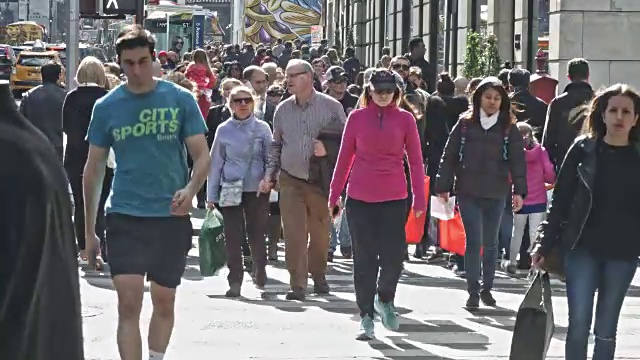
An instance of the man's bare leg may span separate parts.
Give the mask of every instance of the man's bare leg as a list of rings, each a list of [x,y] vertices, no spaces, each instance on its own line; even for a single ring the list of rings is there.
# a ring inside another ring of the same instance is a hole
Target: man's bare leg
[[[140,316],[144,291],[144,277],[140,275],[118,275],[114,277],[113,281],[118,297],[118,317],[117,340],[120,356],[122,360],[142,360],[142,350],[140,328]]]
[[[174,325],[174,310],[176,290],[160,286],[156,282],[151,282],[151,295],[153,306],[153,310],[149,328],[148,342],[150,351],[161,356],[165,353],[171,336]]]

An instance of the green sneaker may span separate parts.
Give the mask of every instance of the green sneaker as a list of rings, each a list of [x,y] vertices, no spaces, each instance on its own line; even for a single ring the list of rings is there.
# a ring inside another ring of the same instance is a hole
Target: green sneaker
[[[396,332],[399,328],[399,324],[398,322],[394,305],[390,302],[388,303],[384,303],[380,300],[379,295],[376,295],[374,303],[374,308],[377,314],[380,316],[383,326],[388,329]]]
[[[375,339],[374,330],[374,322],[371,316],[366,315],[361,318],[361,322],[360,329],[357,336],[356,335],[356,340],[366,341]]]

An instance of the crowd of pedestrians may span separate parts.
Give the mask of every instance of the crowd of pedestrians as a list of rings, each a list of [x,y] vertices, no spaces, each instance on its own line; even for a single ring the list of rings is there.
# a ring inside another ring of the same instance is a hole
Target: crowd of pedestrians
[[[287,301],[305,301],[310,277],[316,294],[330,294],[326,265],[338,255],[353,259],[355,292],[361,320],[357,340],[375,339],[374,318],[377,313],[385,329],[398,330],[394,300],[404,261],[409,258],[404,226],[409,216],[426,217],[423,240],[415,247],[413,257],[430,261],[446,258],[455,274],[467,279],[468,309],[498,305],[491,291],[498,268],[513,276],[560,261],[566,281],[569,309],[566,360],[585,360],[597,290],[594,360],[614,359],[617,324],[624,298],[637,268],[640,246],[633,238],[633,220],[638,214],[635,180],[640,180],[638,117],[640,113],[640,95],[627,85],[616,85],[596,94],[589,84],[589,63],[582,58],[569,61],[567,71],[570,84],[548,105],[529,91],[529,71],[517,67],[482,79],[451,78],[447,73],[436,75],[424,57],[425,47],[422,39],[411,39],[407,55],[392,55],[386,47],[376,67],[363,68],[352,47],[344,49],[344,58],[324,40],[318,47],[295,41],[266,46],[209,44],[179,59],[175,53],[155,53],[153,36],[134,25],[120,34],[116,43],[117,63],[103,65],[89,56],[81,62],[76,78],[77,88],[60,97],[53,88],[61,73],[54,65],[41,67],[45,84],[26,95],[20,109],[59,149],[63,131],[68,136],[64,162],[76,206],[74,219],[80,259],[98,267],[108,263],[118,296],[118,346],[122,359],[141,359],[142,350],[139,322],[146,275],[154,307],[149,332],[150,360],[163,359],[173,329],[175,298],[191,243],[192,232],[189,213],[195,197],[199,208],[218,209],[223,216],[228,277],[227,297],[240,297],[246,270],[259,289],[268,284],[267,262],[278,258],[278,243],[284,239],[285,261],[290,277]],[[448,249],[440,247],[439,220],[429,214],[435,200],[447,205],[453,196],[466,233],[465,254],[448,254]],[[43,111],[62,113],[59,130],[39,121]],[[424,175],[431,178],[429,189],[424,187]]]

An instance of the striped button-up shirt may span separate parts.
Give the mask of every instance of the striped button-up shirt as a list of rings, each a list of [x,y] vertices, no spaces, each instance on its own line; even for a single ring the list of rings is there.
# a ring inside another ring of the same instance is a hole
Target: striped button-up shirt
[[[296,101],[295,96],[290,97],[279,104],[275,111],[273,131],[274,140],[270,151],[267,168],[267,173],[273,181],[278,171],[282,170],[294,177],[301,179],[308,180],[310,159],[314,152],[314,141],[322,128],[336,121],[346,123],[346,117],[342,105],[335,99],[325,94],[316,91],[305,105],[301,106]]]

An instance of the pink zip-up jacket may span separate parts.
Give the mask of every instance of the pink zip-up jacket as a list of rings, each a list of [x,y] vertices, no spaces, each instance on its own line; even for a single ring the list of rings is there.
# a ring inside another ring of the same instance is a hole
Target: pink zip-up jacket
[[[550,160],[546,149],[538,144],[530,149],[525,149],[525,157],[527,165],[527,183],[528,193],[524,201],[524,205],[547,204],[547,199],[545,183],[550,184],[554,184],[556,180],[556,176],[553,165]]]
[[[331,184],[329,199],[329,206],[334,208],[344,188],[347,178],[349,178],[347,193],[348,197],[362,201],[373,203],[405,199],[408,195],[403,160],[406,152],[408,160],[413,196],[413,207],[415,211],[426,211],[424,181],[424,168],[418,131],[415,119],[412,114],[399,108],[394,104],[381,108],[372,102],[366,107],[352,111],[347,120]]]

